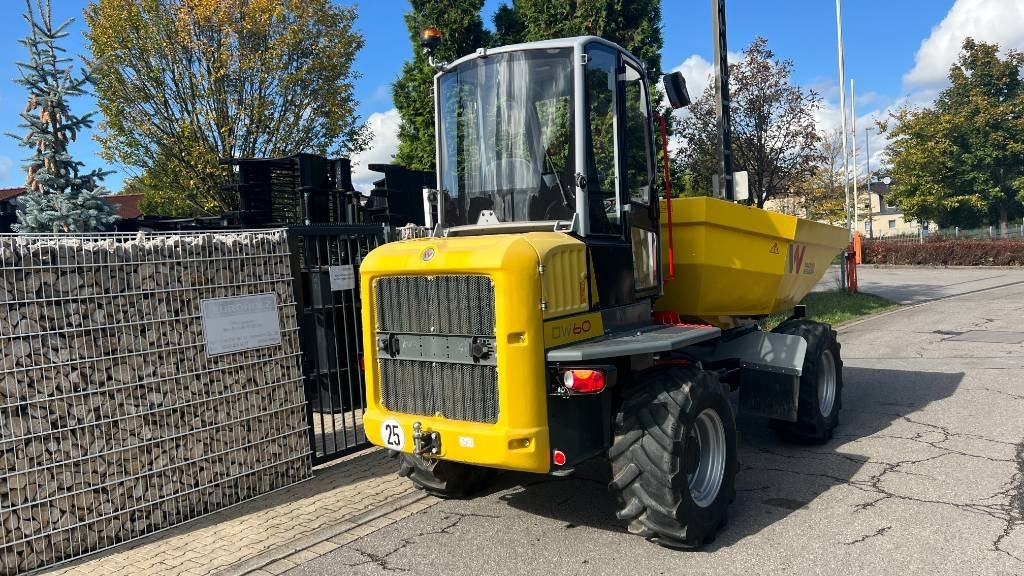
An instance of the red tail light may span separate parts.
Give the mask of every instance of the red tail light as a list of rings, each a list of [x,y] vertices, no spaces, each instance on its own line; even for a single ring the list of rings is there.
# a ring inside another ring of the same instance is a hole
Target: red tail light
[[[604,389],[606,384],[604,372],[599,370],[585,369],[570,369],[563,372],[563,383],[565,387],[573,392],[583,394],[598,393]]]
[[[559,450],[553,450],[553,463],[558,466],[564,466],[567,460],[565,453]]]

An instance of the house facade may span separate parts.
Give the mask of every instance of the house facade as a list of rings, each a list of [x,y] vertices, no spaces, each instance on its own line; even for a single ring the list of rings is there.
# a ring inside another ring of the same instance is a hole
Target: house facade
[[[871,182],[868,190],[861,188],[857,190],[858,211],[855,229],[867,238],[895,236],[915,236],[920,234],[923,229],[926,233],[938,229],[934,222],[921,223],[914,219],[905,216],[902,210],[889,204],[886,200],[890,190],[890,185],[882,181]],[[791,195],[786,197],[774,198],[765,203],[765,209],[806,218],[808,215],[803,196]]]

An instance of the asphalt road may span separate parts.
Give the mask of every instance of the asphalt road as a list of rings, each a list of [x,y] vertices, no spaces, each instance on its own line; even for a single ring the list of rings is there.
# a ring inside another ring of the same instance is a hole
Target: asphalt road
[[[737,478],[738,495],[730,510],[730,524],[709,547],[693,552],[671,551],[628,534],[614,515],[615,497],[607,491],[608,467],[598,463],[580,470],[575,477],[564,479],[507,473],[491,491],[472,500],[443,502],[289,571],[289,576],[413,574],[476,575],[773,574],[985,574],[1024,574],[1024,371],[1024,272],[999,279],[972,271],[960,276],[939,273],[927,283],[913,273],[887,284],[890,292],[903,285],[908,303],[929,301],[840,329],[845,383],[841,421],[836,438],[824,446],[792,445],[775,438],[761,418],[739,418],[741,468]],[[875,279],[862,274],[862,288]]]
[[[900,304],[917,304],[947,297],[1016,284],[1024,281],[1024,270],[1019,268],[993,267],[902,267],[861,265],[857,268],[859,291],[880,295]],[[839,289],[839,266],[832,266],[815,288],[816,291]]]

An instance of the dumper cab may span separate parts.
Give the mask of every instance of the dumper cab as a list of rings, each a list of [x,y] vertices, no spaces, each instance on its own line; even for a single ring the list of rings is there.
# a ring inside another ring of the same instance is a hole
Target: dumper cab
[[[762,333],[750,319],[796,303],[821,275],[842,243],[836,230],[714,199],[677,199],[680,231],[669,251],[655,178],[654,125],[647,74],[640,61],[615,44],[596,37],[581,37],[486,49],[443,66],[435,78],[437,187],[423,192],[427,237],[381,245],[361,265],[367,408],[363,422],[368,439],[400,455],[401,471],[420,487],[443,497],[465,496],[482,487],[496,469],[567,475],[583,460],[608,457],[616,475],[613,485],[632,530],[669,545],[693,545],[717,531],[732,493],[735,470],[735,424],[727,392],[741,388],[740,406],[776,419],[782,427],[820,438],[832,434],[842,369],[834,334],[793,318],[785,331]],[[828,379],[807,376],[806,358],[830,357]],[[654,440],[664,447],[658,470],[643,461]],[[676,278],[666,285],[663,270],[669,258],[678,263]],[[825,414],[817,396],[832,394],[833,402]],[[667,516],[646,513],[653,506],[677,511]],[[663,487],[655,501],[643,501],[656,484]],[[814,390],[814,414],[802,397]],[[803,228],[814,231],[800,244]]]

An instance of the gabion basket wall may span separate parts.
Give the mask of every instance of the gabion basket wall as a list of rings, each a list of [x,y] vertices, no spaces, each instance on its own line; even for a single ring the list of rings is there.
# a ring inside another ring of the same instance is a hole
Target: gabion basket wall
[[[283,231],[240,233],[62,236],[0,236],[0,574],[14,574],[63,561],[133,539],[309,477],[311,470],[299,360],[298,333],[286,237]],[[281,344],[208,357],[199,302],[205,299],[257,294],[275,294],[281,326]]]

